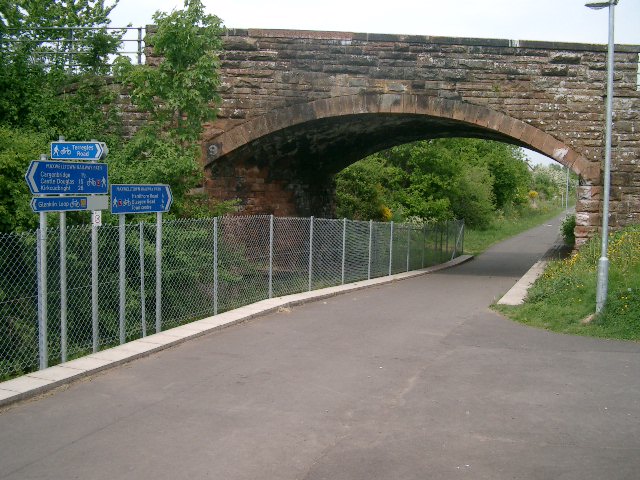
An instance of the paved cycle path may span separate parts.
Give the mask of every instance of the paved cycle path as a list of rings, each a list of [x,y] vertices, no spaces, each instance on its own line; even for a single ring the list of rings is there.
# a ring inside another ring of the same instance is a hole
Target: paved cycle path
[[[336,296],[251,320],[89,378],[40,398],[14,405],[0,414],[0,479],[351,479],[637,479],[640,463],[640,344],[559,335],[515,324],[488,309],[556,241],[558,220],[497,245],[472,261],[449,270]]]

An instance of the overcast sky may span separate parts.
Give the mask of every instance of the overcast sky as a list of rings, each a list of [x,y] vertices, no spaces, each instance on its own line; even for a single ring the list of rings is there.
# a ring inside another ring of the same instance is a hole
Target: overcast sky
[[[608,9],[594,10],[586,8],[584,0],[407,0],[393,2],[388,0],[227,0],[221,1],[203,0],[208,12],[218,16],[228,28],[272,28],[422,35],[556,41],[606,44],[608,39]],[[175,8],[183,8],[184,2],[179,0],[155,0],[151,2],[136,0],[121,0],[111,15],[113,26],[143,26],[152,22],[152,15],[157,10],[168,12]],[[640,0],[620,0],[616,10],[615,43],[640,44]]]
[[[411,34],[472,37],[600,43],[607,43],[607,9],[596,11],[586,8],[584,0],[407,0],[394,2],[387,0],[226,0],[222,1],[204,0],[208,13],[216,14],[228,28],[272,28],[326,30],[357,32]],[[157,10],[168,11],[184,6],[181,0],[156,0],[152,2],[137,0],[121,0],[111,15],[113,24],[119,26],[132,23],[134,27],[152,23],[152,14]],[[616,43],[640,44],[640,0],[620,0],[616,10]]]

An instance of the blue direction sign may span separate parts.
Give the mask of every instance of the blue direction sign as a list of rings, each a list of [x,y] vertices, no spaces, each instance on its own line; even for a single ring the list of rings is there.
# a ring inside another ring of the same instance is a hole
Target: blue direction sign
[[[37,213],[42,212],[56,212],[79,211],[94,211],[107,209],[109,204],[109,197],[105,195],[99,195],[95,196],[61,196],[39,197],[34,197],[31,202],[31,207],[33,211]]]
[[[39,160],[31,162],[26,174],[25,178],[32,194],[108,194],[108,165],[103,163],[80,163]]]
[[[80,142],[73,142],[60,141],[56,142],[52,142],[50,155],[51,159],[58,160],[99,160],[105,156],[108,150],[105,143],[96,141]]]
[[[111,186],[111,214],[151,213],[157,213],[169,211],[173,199],[169,185],[147,185],[115,184]]]

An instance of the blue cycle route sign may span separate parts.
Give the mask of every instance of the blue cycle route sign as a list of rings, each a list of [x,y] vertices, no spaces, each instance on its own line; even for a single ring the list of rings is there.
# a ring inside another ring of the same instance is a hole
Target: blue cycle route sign
[[[97,195],[95,196],[60,196],[38,197],[32,198],[31,205],[32,210],[37,213],[42,212],[56,212],[79,211],[94,211],[107,209],[109,204],[109,198],[105,195]]]
[[[38,160],[31,162],[25,176],[26,181],[32,194],[108,194],[108,165],[103,163],[85,163]]]
[[[105,143],[96,141],[71,142],[61,141],[53,142],[51,144],[50,158],[54,160],[98,160],[105,157],[108,150]]]
[[[169,211],[173,199],[169,185],[121,184],[113,184],[111,187],[111,197],[110,201],[112,214],[131,214],[154,213],[160,213]]]

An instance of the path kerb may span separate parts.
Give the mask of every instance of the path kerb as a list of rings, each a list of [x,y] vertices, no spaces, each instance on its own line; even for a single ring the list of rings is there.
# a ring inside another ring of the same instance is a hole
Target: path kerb
[[[538,278],[543,274],[548,262],[548,260],[543,259],[536,262],[497,303],[497,304],[515,306],[523,304],[529,289]]]

